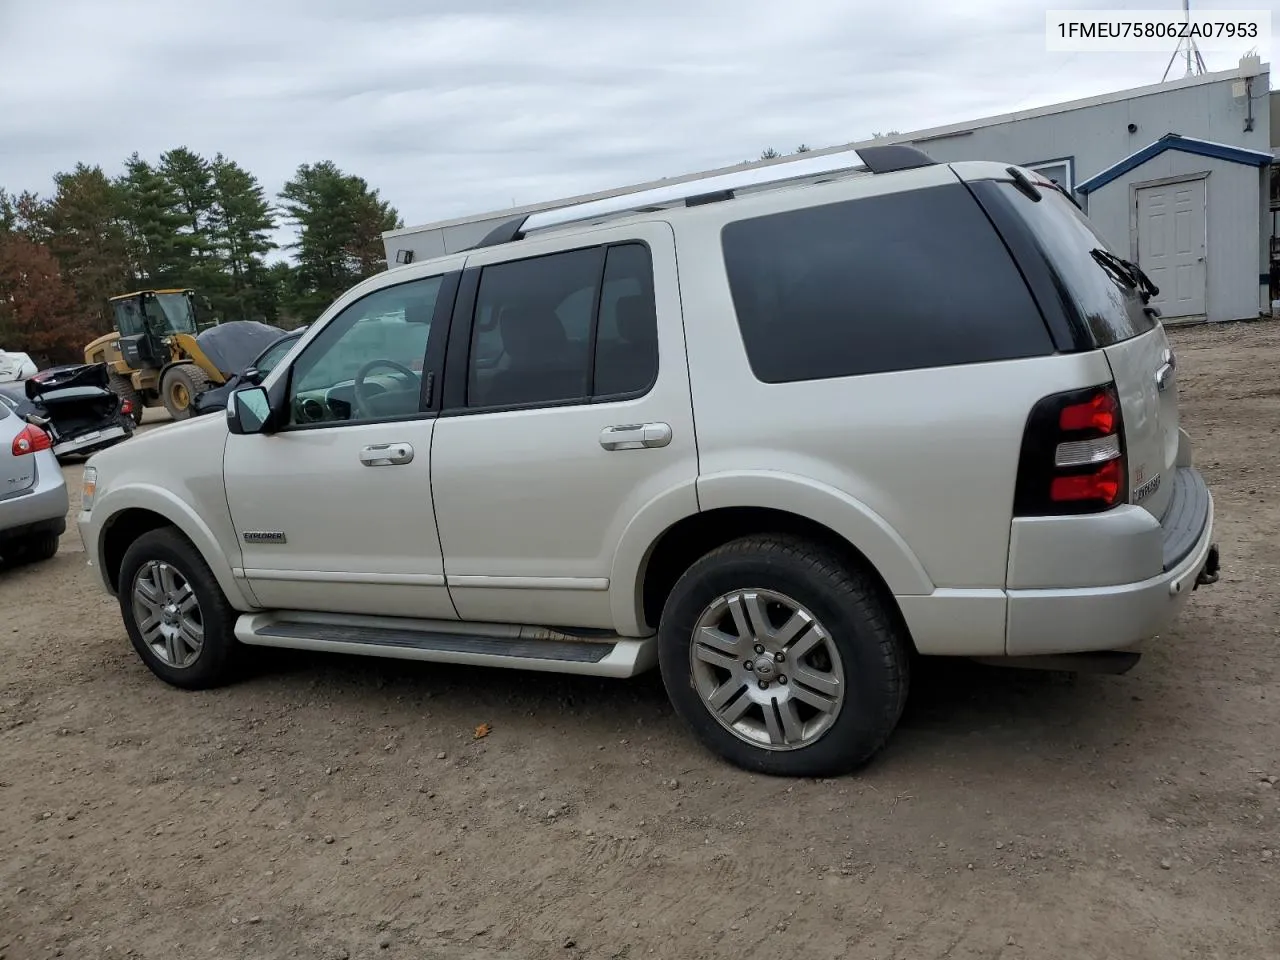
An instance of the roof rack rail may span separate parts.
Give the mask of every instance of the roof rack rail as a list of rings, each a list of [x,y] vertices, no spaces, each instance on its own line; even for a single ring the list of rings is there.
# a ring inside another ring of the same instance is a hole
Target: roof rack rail
[[[810,159],[788,160],[784,165],[772,164],[607,198],[543,210],[506,221],[493,228],[473,249],[497,245],[524,238],[532,232],[585,221],[599,221],[640,212],[655,212],[675,206],[690,207],[733,199],[744,194],[828,181],[834,177],[860,173],[886,173],[935,165],[936,161],[917,148],[901,144],[862,147]]]

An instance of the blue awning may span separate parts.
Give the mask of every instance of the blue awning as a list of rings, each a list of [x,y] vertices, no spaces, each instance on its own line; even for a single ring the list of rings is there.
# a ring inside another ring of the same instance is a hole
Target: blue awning
[[[1258,151],[1210,141],[1185,137],[1175,133],[1169,133],[1078,185],[1076,191],[1083,194],[1092,192],[1168,150],[1174,150],[1258,167],[1269,166],[1274,160],[1271,153]]]

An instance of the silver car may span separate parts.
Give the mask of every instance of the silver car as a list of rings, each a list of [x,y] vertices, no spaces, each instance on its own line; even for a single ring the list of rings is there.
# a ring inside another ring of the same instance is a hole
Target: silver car
[[[60,535],[65,531],[69,501],[62,470],[53,452],[50,437],[37,426],[29,423],[6,406],[0,403],[0,559],[6,562],[28,562],[49,559],[57,553]]]

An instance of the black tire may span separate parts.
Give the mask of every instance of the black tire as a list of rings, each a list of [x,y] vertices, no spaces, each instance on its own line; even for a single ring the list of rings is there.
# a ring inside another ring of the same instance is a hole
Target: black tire
[[[204,370],[189,362],[171,368],[164,374],[160,386],[160,391],[163,404],[173,420],[183,420],[191,417],[194,412],[194,402],[197,395],[210,388],[211,382]],[[181,403],[177,395],[185,392],[187,400],[185,404]]]
[[[123,558],[117,588],[122,616],[130,639],[137,653],[152,672],[167,683],[185,689],[206,689],[222,685],[234,678],[241,647],[233,635],[237,614],[227,600],[204,559],[190,542],[174,528],[160,528],[143,534],[129,546]],[[190,587],[198,603],[203,636],[203,643],[193,662],[184,666],[174,666],[164,662],[144,639],[139,626],[134,600],[134,588],[140,572],[154,560],[172,567]]]
[[[121,399],[122,403],[128,401],[131,405],[132,412],[129,414],[135,425],[140,424],[143,416],[144,407],[141,398],[128,378],[112,371],[109,375],[109,389]]]
[[[60,544],[60,534],[55,532],[44,532],[28,535],[14,541],[0,551],[5,555],[5,559],[14,564],[25,564],[50,560],[57,554]]]
[[[905,627],[874,579],[822,545],[787,535],[761,535],[743,538],[721,546],[694,563],[677,582],[666,603],[659,628],[659,658],[664,684],[674,707],[704,745],[737,767],[772,775],[813,777],[846,774],[866,764],[885,744],[902,714],[908,690],[910,646]],[[829,727],[808,745],[780,751],[748,743],[722,725],[698,692],[690,660],[695,624],[715,600],[737,590],[767,590],[792,598],[813,614],[826,630],[843,666],[843,701]]]

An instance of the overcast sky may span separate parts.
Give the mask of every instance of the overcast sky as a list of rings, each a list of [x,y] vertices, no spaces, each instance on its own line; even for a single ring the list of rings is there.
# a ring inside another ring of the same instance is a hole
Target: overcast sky
[[[210,156],[219,150],[253,171],[273,195],[300,163],[328,159],[365,178],[413,224],[690,172],[753,158],[765,147],[828,146],[895,129],[903,132],[1160,81],[1169,54],[1046,54],[1044,9],[1177,7],[1177,2],[1076,0],[531,0],[0,0],[0,187],[48,193],[53,173],[85,160],[115,173],[133,150],[149,158],[180,144]],[[1267,8],[1272,0],[1196,0],[1195,9]],[[1234,68],[1240,53],[1206,52],[1209,70]]]

